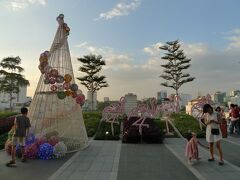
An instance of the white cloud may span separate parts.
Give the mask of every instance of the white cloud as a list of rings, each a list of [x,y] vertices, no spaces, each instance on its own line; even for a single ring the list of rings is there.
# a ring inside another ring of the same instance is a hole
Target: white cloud
[[[5,7],[9,9],[10,10],[16,11],[27,8],[28,7],[31,5],[40,5],[45,6],[47,2],[47,0],[9,0],[4,2]]]
[[[152,56],[159,55],[160,51],[159,47],[163,45],[163,43],[161,42],[156,42],[158,43],[152,44],[152,45],[148,47],[144,47],[143,51],[148,54]]]
[[[96,20],[103,19],[108,20],[118,16],[123,16],[127,15],[132,11],[133,11],[140,5],[141,1],[142,0],[131,0],[131,2],[127,4],[125,2],[121,2],[119,3],[109,11],[108,12],[100,13],[99,17],[94,20]]]
[[[225,38],[230,41],[228,45],[227,46],[226,50],[233,50],[237,48],[240,48],[240,28],[235,28],[237,29],[233,29],[233,30],[226,33],[224,34],[229,35]]]

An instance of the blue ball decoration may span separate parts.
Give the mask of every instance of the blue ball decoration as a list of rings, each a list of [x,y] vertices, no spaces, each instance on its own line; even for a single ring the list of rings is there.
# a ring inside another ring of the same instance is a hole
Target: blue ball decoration
[[[38,155],[39,158],[45,160],[51,159],[53,156],[53,146],[48,143],[43,143],[45,144],[41,144],[39,148]]]
[[[29,133],[27,137],[26,136],[25,144],[28,145],[33,144],[35,141],[35,135],[33,133]]]
[[[72,84],[71,83],[70,88],[72,91],[77,91],[78,89],[78,85],[76,84]]]

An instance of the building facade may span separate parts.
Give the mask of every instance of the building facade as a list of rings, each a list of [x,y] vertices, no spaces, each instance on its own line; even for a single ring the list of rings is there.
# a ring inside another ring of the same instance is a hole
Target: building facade
[[[86,103],[88,108],[86,109],[90,110],[94,110],[93,111],[97,110],[97,92],[94,92],[92,97],[92,93],[93,92],[89,91],[87,93],[87,103]]]
[[[125,100],[124,111],[127,115],[132,109],[137,107],[137,97],[136,95],[132,93],[129,93],[125,95]]]

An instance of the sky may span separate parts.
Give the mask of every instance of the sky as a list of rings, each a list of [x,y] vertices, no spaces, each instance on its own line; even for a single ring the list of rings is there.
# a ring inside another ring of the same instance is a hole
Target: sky
[[[151,97],[156,97],[158,91],[167,90],[169,94],[175,91],[160,85],[164,80],[159,77],[163,71],[161,66],[164,62],[161,58],[165,53],[158,48],[167,41],[178,40],[187,57],[191,59],[191,67],[185,71],[196,78],[193,82],[185,83],[178,92],[190,94],[194,97],[199,94],[203,95],[217,91],[227,92],[231,90],[240,89],[240,15],[239,11],[240,1],[236,0],[203,0],[199,1],[191,0],[78,0],[0,0],[0,60],[9,56],[19,56],[22,60],[22,66],[25,70],[23,74],[30,82],[27,92],[27,96],[33,96],[40,76],[40,71],[38,70],[39,56],[44,50],[49,50],[58,26],[56,18],[62,12],[65,16],[65,21],[71,29],[68,40],[75,77],[79,77],[83,75],[77,70],[82,64],[76,59],[91,54],[102,55],[106,63],[100,74],[105,75],[109,86],[98,91],[98,100],[102,101],[104,97],[108,97],[112,100],[118,100],[127,93],[134,93],[141,99]],[[87,90],[77,79],[76,83],[86,96]]]

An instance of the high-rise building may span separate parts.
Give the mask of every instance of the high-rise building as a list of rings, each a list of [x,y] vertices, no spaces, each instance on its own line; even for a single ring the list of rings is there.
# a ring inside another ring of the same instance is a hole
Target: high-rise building
[[[240,90],[234,90],[230,91],[229,95],[232,97],[237,96],[235,95],[240,95]]]
[[[129,93],[125,95],[125,100],[124,111],[127,115],[132,109],[137,107],[137,97],[136,95],[132,93]]]
[[[167,99],[167,91],[163,90],[158,92],[157,93],[157,102],[162,102],[166,97]]]
[[[215,103],[223,104],[224,103],[224,99],[226,96],[226,92],[222,92],[218,91],[214,93],[212,98]]]
[[[110,101],[109,97],[104,97],[103,101],[105,102],[109,102]]]
[[[179,95],[180,97],[180,104],[179,102],[180,108],[181,108],[186,106],[191,99],[192,101],[192,95],[190,94],[181,94]]]

